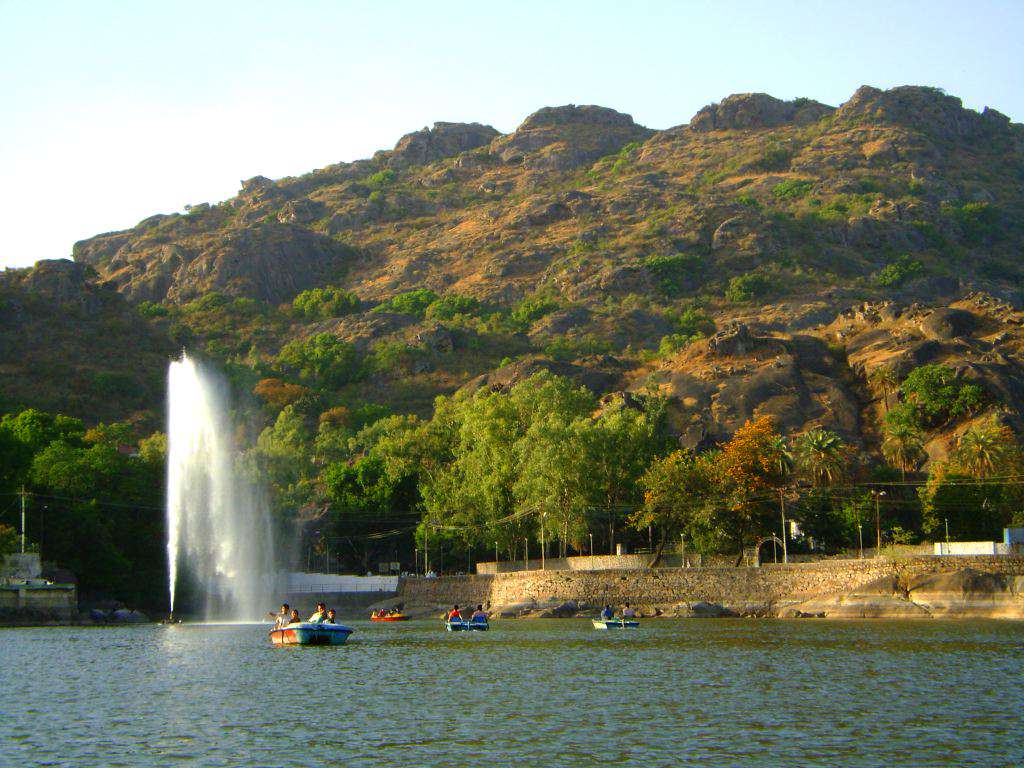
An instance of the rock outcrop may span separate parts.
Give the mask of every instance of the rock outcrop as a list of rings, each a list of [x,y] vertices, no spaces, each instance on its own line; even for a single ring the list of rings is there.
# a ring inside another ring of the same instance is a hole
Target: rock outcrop
[[[814,122],[833,112],[834,108],[809,99],[798,99],[791,101],[784,101],[763,93],[747,93],[728,96],[720,102],[703,107],[691,120],[688,127],[694,131],[761,129],[773,128],[787,124],[803,125]]]

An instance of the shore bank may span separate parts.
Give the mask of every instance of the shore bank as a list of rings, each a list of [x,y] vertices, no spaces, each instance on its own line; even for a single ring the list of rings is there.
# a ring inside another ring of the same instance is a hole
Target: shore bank
[[[554,618],[593,614],[601,605],[631,603],[645,617],[749,616],[791,618],[993,618],[1024,619],[1024,557],[986,556],[958,557],[923,556],[903,559],[838,560],[745,568],[654,569],[599,571],[529,571],[480,575],[401,579],[397,596],[387,603],[401,604],[410,615],[433,616],[453,604],[489,604],[496,618]]]

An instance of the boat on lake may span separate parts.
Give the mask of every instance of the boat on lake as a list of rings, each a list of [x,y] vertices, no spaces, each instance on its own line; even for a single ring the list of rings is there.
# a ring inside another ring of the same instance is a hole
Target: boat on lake
[[[354,630],[338,624],[307,622],[300,622],[273,629],[269,633],[270,641],[276,645],[343,645]]]
[[[446,621],[446,630],[450,632],[459,631],[487,631],[489,628],[489,622],[485,621],[470,621],[463,620],[459,621]]]
[[[617,618],[607,619],[596,618],[591,620],[595,629],[611,629],[634,628],[638,628],[640,624],[638,620]]]
[[[384,615],[384,616],[373,614],[369,620],[376,622],[391,622],[408,621],[409,617],[403,614]]]

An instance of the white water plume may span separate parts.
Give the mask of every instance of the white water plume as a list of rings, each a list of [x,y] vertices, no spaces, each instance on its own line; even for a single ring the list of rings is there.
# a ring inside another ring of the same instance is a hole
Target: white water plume
[[[233,439],[234,430],[229,418],[229,397],[222,377],[183,353],[181,359],[170,363],[168,381],[168,436],[167,515],[170,603],[173,614],[179,578],[192,585],[206,618],[254,619],[263,615],[269,603],[275,568],[269,514],[256,485],[241,474],[236,466],[239,455]]]

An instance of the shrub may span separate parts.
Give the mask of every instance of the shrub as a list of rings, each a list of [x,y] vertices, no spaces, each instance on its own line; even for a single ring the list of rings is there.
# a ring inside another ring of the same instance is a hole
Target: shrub
[[[313,288],[297,295],[291,304],[294,315],[310,319],[314,319],[344,316],[358,311],[360,307],[360,300],[354,292],[347,291],[335,287]]]
[[[677,297],[684,291],[693,279],[703,270],[704,264],[703,258],[696,254],[673,254],[648,257],[644,262],[645,269],[655,277],[659,289],[669,297]]]
[[[765,275],[758,273],[750,273],[731,278],[725,293],[725,299],[734,303],[743,303],[750,302],[764,295],[769,289],[771,285],[769,280]]]
[[[563,361],[568,361],[592,355],[605,354],[611,352],[613,348],[610,342],[598,338],[590,333],[580,337],[572,338],[561,336],[549,337],[543,349],[544,353],[554,360]]]
[[[753,164],[755,169],[765,172],[779,172],[788,170],[792,160],[792,152],[788,149],[780,146],[776,144],[772,144],[766,148]]]
[[[424,357],[425,352],[422,348],[411,346],[399,341],[377,343],[367,357],[366,362],[367,367],[374,372],[385,374],[408,374],[413,372],[416,362]]]
[[[396,170],[391,169],[384,169],[367,177],[366,184],[373,189],[378,190],[393,183],[397,176]]]
[[[804,179],[786,179],[775,186],[772,190],[772,195],[776,198],[781,200],[792,199],[801,199],[809,194],[813,186],[813,181]]]
[[[993,206],[986,202],[978,202],[976,203],[968,203],[958,207],[948,207],[944,210],[952,216],[959,226],[965,240],[973,244],[978,244],[995,238],[998,233],[998,212]]]
[[[919,276],[924,272],[924,267],[921,262],[904,254],[899,260],[884,267],[875,275],[875,283],[882,287],[896,287],[901,285],[909,279]]]
[[[439,299],[438,295],[429,289],[422,288],[396,295],[374,308],[372,312],[388,312],[398,314],[411,315],[422,319],[425,315],[427,308]]]
[[[438,320],[450,320],[457,315],[467,315],[476,316],[482,308],[481,302],[475,298],[453,294],[448,294],[436,300],[427,307],[426,316],[431,319]]]
[[[538,295],[525,298],[514,306],[510,314],[512,320],[517,324],[523,326],[528,326],[542,317],[556,310],[560,305],[558,300],[549,296]]]
[[[686,336],[695,337],[706,335],[714,332],[715,328],[715,323],[704,309],[696,307],[691,307],[684,310],[680,315],[677,321],[677,325],[680,333]]]
[[[147,319],[153,319],[164,318],[169,315],[169,308],[165,305],[157,302],[147,301],[143,301],[138,305],[137,310],[140,315]]]

